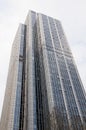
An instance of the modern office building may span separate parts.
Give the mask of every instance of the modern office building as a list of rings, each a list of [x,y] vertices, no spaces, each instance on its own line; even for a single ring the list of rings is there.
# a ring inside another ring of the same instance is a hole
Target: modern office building
[[[10,61],[9,70],[5,95],[3,106],[0,126],[0,130],[86,130],[86,94],[83,86],[75,63],[69,46],[66,38],[60,21],[42,14],[37,13],[30,10],[26,19],[25,24],[20,24],[12,47],[12,52]]]

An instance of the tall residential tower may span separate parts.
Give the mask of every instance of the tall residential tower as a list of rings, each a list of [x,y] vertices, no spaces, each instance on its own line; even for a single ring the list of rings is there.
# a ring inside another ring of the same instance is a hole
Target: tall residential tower
[[[70,49],[67,41],[60,21],[42,14],[37,13],[32,11],[30,11],[27,16],[25,24],[20,24],[12,47],[12,52],[10,61],[9,70],[5,95],[2,113],[0,126],[0,130],[86,130],[86,94],[84,89],[76,66]]]

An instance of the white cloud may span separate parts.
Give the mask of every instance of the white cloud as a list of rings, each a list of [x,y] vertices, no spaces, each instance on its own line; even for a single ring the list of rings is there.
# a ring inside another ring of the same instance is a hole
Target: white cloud
[[[77,65],[79,70],[80,75],[82,79],[82,81],[85,87],[86,87],[86,56],[85,52],[86,48],[86,8],[86,1],[84,0],[43,0],[2,0],[4,1],[0,1],[0,62],[1,60],[0,65],[0,111],[1,111],[5,86],[6,85],[6,81],[8,69],[8,65],[11,51],[11,46],[19,23],[22,22],[24,23],[25,19],[29,9],[46,14],[47,15],[54,17],[61,20],[65,32],[71,48]]]

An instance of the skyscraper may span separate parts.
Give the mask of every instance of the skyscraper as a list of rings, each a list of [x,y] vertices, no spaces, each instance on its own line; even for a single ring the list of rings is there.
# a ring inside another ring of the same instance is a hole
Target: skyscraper
[[[12,52],[10,61],[9,70],[5,95],[2,113],[0,126],[0,130],[86,130],[86,94],[84,89],[75,63],[70,49],[67,41],[60,21],[45,15],[30,11],[27,16],[25,24],[20,24],[12,47]]]

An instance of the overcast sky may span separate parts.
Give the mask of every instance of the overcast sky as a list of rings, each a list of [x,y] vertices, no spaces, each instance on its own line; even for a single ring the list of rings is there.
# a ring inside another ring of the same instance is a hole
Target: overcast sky
[[[18,27],[19,23],[24,23],[26,17],[29,10],[33,10],[37,12],[43,13],[45,14],[53,17],[60,20],[61,21],[70,46],[78,68],[80,76],[82,80],[84,86],[86,91],[86,0],[0,0],[0,115],[1,113],[5,89],[9,63],[11,51],[12,44]]]

